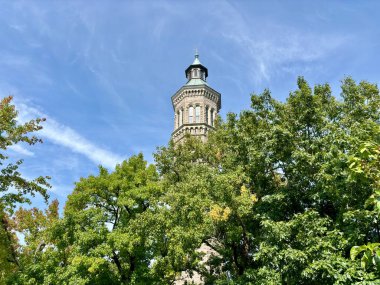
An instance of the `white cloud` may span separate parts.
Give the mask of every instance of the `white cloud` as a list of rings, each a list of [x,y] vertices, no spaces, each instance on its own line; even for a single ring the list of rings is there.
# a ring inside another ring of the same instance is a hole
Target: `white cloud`
[[[20,145],[12,145],[7,148],[22,155],[29,156],[34,156],[34,153],[28,150]]]
[[[277,73],[282,72],[284,67],[290,72],[297,73],[302,70],[304,65],[325,58],[349,41],[349,36],[305,31],[281,24],[277,24],[273,22],[260,25],[256,23],[263,19],[258,18],[248,19],[237,9],[231,4],[226,1],[218,2],[219,9],[215,10],[214,15],[219,22],[221,27],[219,31],[224,38],[234,44],[241,53],[247,60],[243,63],[251,72],[250,76],[257,82],[268,81]]]
[[[66,147],[72,151],[83,155],[96,164],[100,164],[109,168],[114,168],[116,164],[123,161],[123,157],[116,154],[108,150],[102,148],[96,145],[82,136],[74,130],[69,127],[62,124],[42,113],[36,108],[28,106],[23,103],[16,103],[19,113],[19,120],[24,122],[37,117],[46,118],[46,120],[43,124],[43,129],[39,133],[40,136],[47,139],[52,143]]]

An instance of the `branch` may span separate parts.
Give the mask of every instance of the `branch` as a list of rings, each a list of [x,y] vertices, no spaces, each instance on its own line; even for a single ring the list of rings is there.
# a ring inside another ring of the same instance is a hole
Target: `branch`
[[[112,258],[116,265],[118,269],[120,276],[122,282],[125,283],[127,281],[127,277],[124,272],[121,265],[120,261],[116,253],[114,252],[116,251],[113,251],[113,255]]]
[[[8,230],[8,223],[5,217],[3,216],[1,219],[1,223],[3,228],[5,232],[6,237],[9,244],[10,252],[12,259],[8,259],[8,261],[14,263],[19,267],[20,267],[20,265],[17,259],[16,251],[13,245],[11,233]]]

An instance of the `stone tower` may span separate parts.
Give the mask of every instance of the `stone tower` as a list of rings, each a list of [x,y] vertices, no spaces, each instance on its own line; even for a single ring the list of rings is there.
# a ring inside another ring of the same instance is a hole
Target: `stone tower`
[[[196,51],[194,62],[184,71],[188,82],[182,87],[171,97],[173,108],[175,113],[174,120],[174,130],[172,134],[172,138],[174,142],[178,142],[182,140],[187,132],[188,133],[199,138],[203,141],[207,140],[208,131],[214,129],[214,121],[221,107],[221,94],[210,87],[206,81],[208,74],[208,69],[201,64],[198,53]]]

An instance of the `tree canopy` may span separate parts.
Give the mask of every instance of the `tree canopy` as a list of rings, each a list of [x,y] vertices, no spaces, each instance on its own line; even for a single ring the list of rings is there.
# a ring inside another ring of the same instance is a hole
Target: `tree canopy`
[[[7,150],[12,146],[19,143],[25,143],[31,145],[42,141],[32,133],[41,129],[40,123],[44,120],[40,118],[21,124],[17,122],[17,112],[12,102],[12,97],[5,97],[0,102],[0,224],[0,284],[5,282],[7,278],[20,268],[17,246],[17,239],[12,230],[12,223],[9,217],[13,214],[15,207],[23,203],[30,203],[30,196],[40,193],[46,200],[48,197],[46,188],[50,186],[47,182],[48,177],[39,177],[31,181],[23,177],[19,171],[19,166],[24,162],[21,160],[11,160],[7,154]]]
[[[15,253],[22,264],[10,282],[18,284],[174,284],[185,271],[189,276],[200,275],[205,284],[374,284],[380,283],[380,188],[380,95],[377,85],[364,81],[357,84],[352,78],[342,80],[341,98],[334,97],[328,84],[310,86],[303,77],[298,77],[298,88],[283,102],[274,99],[269,90],[251,96],[251,108],[238,114],[229,113],[225,121],[218,117],[215,131],[210,133],[206,143],[188,135],[184,143],[168,145],[157,149],[154,165],[148,165],[141,154],[133,156],[119,165],[112,172],[100,166],[99,173],[80,180],[67,200],[63,216],[58,216],[57,203],[53,202],[46,211],[21,209],[12,217],[13,228],[25,235],[25,245]],[[198,249],[203,245],[212,250],[208,253]]]

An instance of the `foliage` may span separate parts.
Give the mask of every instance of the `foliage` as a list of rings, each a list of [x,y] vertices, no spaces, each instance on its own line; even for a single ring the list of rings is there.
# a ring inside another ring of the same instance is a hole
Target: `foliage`
[[[350,253],[351,259],[355,259],[360,253],[363,253],[361,260],[361,265],[364,269],[369,268],[372,264],[377,267],[375,268],[379,271],[380,263],[380,248],[379,250],[380,243],[369,243],[368,245],[356,246],[352,247]]]
[[[367,200],[365,203],[365,208],[373,208],[374,212],[373,218],[377,220],[379,219],[380,209],[380,145],[374,141],[366,141],[361,147],[359,152],[351,158],[350,168],[353,179],[358,179],[369,182],[374,190],[372,195]],[[380,251],[379,247],[380,243],[371,243],[371,242],[366,245],[354,246],[351,248],[350,255],[353,260],[361,254],[361,266],[365,269],[371,269],[372,266],[380,273]],[[380,135],[380,129],[377,125],[377,135]]]
[[[50,185],[46,182],[48,177],[39,177],[31,181],[24,178],[18,170],[23,161],[19,160],[8,162],[9,158],[6,153],[8,148],[19,143],[25,143],[32,145],[41,141],[39,138],[30,134],[42,128],[40,124],[44,119],[37,119],[29,121],[23,124],[17,123],[17,112],[14,105],[12,105],[12,97],[5,97],[0,102],[0,192],[0,283],[4,283],[7,276],[16,271],[20,268],[17,249],[16,238],[12,230],[10,218],[17,204],[24,203],[30,203],[30,197],[38,193],[42,195],[46,200],[48,197],[46,189]]]
[[[298,87],[284,103],[273,99],[269,90],[251,96],[251,108],[238,114],[228,113],[225,123],[219,118],[206,143],[189,136],[183,142],[159,148],[155,155],[156,165],[147,165],[142,156],[133,156],[110,172],[101,167],[98,175],[81,179],[68,199],[63,219],[37,211],[21,215],[26,218],[17,226],[32,233],[38,228],[36,234],[26,235],[25,266],[18,279],[18,284],[125,284],[171,284],[185,275],[200,276],[206,284],[375,284],[380,282],[378,264],[380,235],[379,212],[380,191],[379,187],[380,97],[377,86],[366,82],[355,83],[350,77],[342,81],[341,101],[333,97],[329,84],[311,86],[301,77],[297,81]],[[44,250],[36,251],[41,240],[45,242]],[[37,254],[27,256],[28,250]]]
[[[150,209],[151,200],[160,189],[157,183],[158,177],[154,165],[147,166],[141,155],[132,157],[116,167],[115,171],[111,173],[103,167],[99,167],[99,175],[81,179],[76,185],[74,192],[69,196],[65,207],[64,218],[57,221],[45,231],[47,249],[34,256],[37,260],[36,264],[25,270],[19,279],[19,284],[126,284],[133,283],[144,284],[151,283],[152,279],[147,273],[152,256],[147,250],[152,241],[148,239],[149,227],[142,227],[144,220],[139,218],[142,214]]]
[[[49,187],[46,181],[46,177],[39,177],[34,180],[30,181],[22,177],[18,170],[23,161],[19,160],[5,164],[8,157],[5,152],[9,147],[18,143],[23,142],[32,145],[39,142],[43,142],[38,137],[29,134],[42,129],[40,123],[46,119],[39,119],[41,118],[29,121],[23,124],[18,124],[17,119],[17,112],[14,105],[11,104],[12,97],[6,97],[0,101],[0,148],[2,151],[0,154],[0,163],[1,167],[0,180],[0,202],[3,211],[12,211],[17,203],[31,202],[27,195],[28,194],[33,196],[36,193],[40,193],[47,200],[46,187]]]

